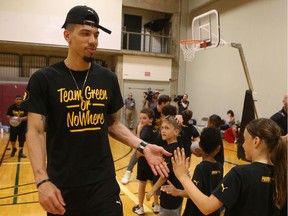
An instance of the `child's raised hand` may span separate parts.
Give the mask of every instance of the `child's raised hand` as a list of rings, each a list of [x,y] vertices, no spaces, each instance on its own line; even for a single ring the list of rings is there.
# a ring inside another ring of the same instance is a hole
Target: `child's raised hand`
[[[137,127],[137,131],[140,130],[140,132],[143,127],[145,125],[139,122],[138,126]]]
[[[139,123],[137,127],[137,136],[140,137],[141,131],[145,125],[146,124],[144,124],[140,122]]]
[[[166,193],[171,195],[174,196],[178,196],[177,193],[177,188],[175,188],[175,187],[168,179],[167,181],[168,185],[165,185],[161,186],[161,191],[166,192]]]
[[[186,158],[184,148],[180,149],[178,146],[177,150],[174,150],[174,155],[172,158],[172,160],[173,170],[177,178],[180,180],[180,178],[187,177],[189,178],[189,174],[188,176],[189,170],[189,157]]]

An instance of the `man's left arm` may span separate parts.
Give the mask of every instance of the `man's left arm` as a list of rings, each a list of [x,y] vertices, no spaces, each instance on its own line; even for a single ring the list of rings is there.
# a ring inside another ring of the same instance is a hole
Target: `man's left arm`
[[[139,149],[140,145],[141,142],[146,143],[138,137],[133,134],[129,129],[120,122],[119,115],[118,113],[115,113],[108,115],[107,119],[108,125],[108,131],[111,136],[116,139],[122,143],[127,145],[135,149]],[[163,155],[166,156],[171,156],[171,153],[168,152],[161,147],[153,144],[148,144],[145,146],[141,146],[143,150],[143,153],[154,174],[157,175],[157,173],[162,177],[167,177],[169,172],[169,170],[165,161],[164,160]]]

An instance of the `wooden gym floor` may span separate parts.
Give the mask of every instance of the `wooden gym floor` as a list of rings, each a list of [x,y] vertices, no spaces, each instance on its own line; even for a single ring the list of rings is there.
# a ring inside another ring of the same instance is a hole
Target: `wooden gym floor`
[[[18,159],[18,151],[12,159],[10,155],[11,150],[7,150],[4,156],[3,155],[4,150],[5,147],[8,141],[9,135],[5,133],[4,135],[0,137],[0,159],[3,156],[3,162],[0,166],[0,216],[44,216],[47,214],[38,203],[38,196],[29,159],[25,158]],[[136,165],[132,174],[129,184],[125,185],[121,185],[121,180],[126,170],[130,157],[133,152],[128,146],[122,144],[111,138],[110,141],[115,163],[116,174],[121,190],[120,194],[123,204],[124,216],[132,216],[137,215],[131,210],[134,205],[138,203],[137,195],[138,189],[138,183],[136,179],[136,171],[137,167]],[[246,164],[247,162],[237,159],[237,148],[236,144],[228,143],[224,142],[225,156],[224,175],[234,166],[238,164]],[[152,202],[145,201],[144,206],[146,216],[150,216],[154,215],[152,208]],[[191,169],[192,174],[195,167],[195,165],[199,163],[202,159],[192,156]],[[24,153],[28,155],[27,149],[24,148]],[[146,190],[147,190],[151,187],[148,183]],[[9,146],[11,148],[10,143]]]

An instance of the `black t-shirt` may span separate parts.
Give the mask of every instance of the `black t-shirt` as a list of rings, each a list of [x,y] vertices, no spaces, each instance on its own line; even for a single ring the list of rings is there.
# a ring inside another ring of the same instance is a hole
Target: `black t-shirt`
[[[181,204],[182,206],[183,197],[175,197],[171,195],[161,191],[160,196],[160,204],[163,208],[168,209],[177,209]],[[170,170],[169,175],[167,180],[169,180],[175,187],[179,189],[183,189],[183,187],[179,180],[176,177],[173,171],[173,169],[171,159],[173,155],[172,156],[166,157],[165,158],[165,162],[166,162],[169,169]],[[180,147],[180,144],[176,143],[172,143],[165,146],[164,147],[165,150],[173,154],[177,147]],[[168,184],[167,181],[163,185]]]
[[[219,151],[215,156],[216,157],[214,157],[216,161],[220,162],[222,165],[223,167],[224,163],[224,149],[223,140],[221,140],[221,144],[220,145],[221,147]]]
[[[144,156],[140,156],[138,159],[137,170],[137,179],[140,180],[141,176],[145,175],[146,178],[150,180],[153,180],[154,175],[145,157]],[[152,125],[147,125],[143,127],[140,134],[140,138],[145,141],[149,143],[154,143],[157,135],[157,133],[155,133],[154,128]]]
[[[191,139],[194,138],[199,137],[199,134],[196,128],[191,124],[187,124],[182,126],[182,133],[180,133],[180,135],[179,140],[180,138],[183,144],[184,150],[185,148],[185,153],[186,157],[190,157],[191,155],[191,149],[190,151],[191,145]]]
[[[162,119],[161,112],[158,111],[157,106],[153,109],[155,117],[152,124],[153,124],[153,125],[156,130],[160,130],[161,124],[162,122],[161,117]]]
[[[217,187],[212,193],[218,199],[222,202],[227,209],[225,215],[238,216],[246,216],[250,215],[257,216],[255,215],[264,216],[273,216],[275,211],[277,211],[273,204],[272,193],[272,178],[273,166],[256,162],[254,162],[248,165],[243,165],[237,166],[231,169],[226,175],[221,182]]]
[[[178,114],[181,115],[183,111],[187,109],[189,105],[189,101],[186,101],[188,100],[182,101],[181,100],[177,103],[178,105]],[[185,108],[183,107],[182,102],[188,106]]]
[[[286,135],[287,133],[287,113],[284,108],[284,106],[280,111],[276,113],[272,116],[271,115],[271,119],[277,123],[281,129],[282,131],[282,135]]]
[[[62,61],[49,67],[39,70],[32,75],[28,84],[25,98],[23,104],[28,111],[47,116],[47,134],[46,138],[47,158],[47,168],[49,179],[58,186],[67,187],[85,185],[105,180],[106,179],[115,177],[114,164],[108,138],[108,128],[106,116],[115,113],[124,105],[116,75],[112,72],[92,62],[88,78],[83,90],[84,101],[81,100],[81,92],[77,88],[68,69]]]
[[[13,116],[22,117],[26,117],[28,114],[27,110],[22,107],[22,105],[18,106],[15,104],[14,104],[10,106],[7,111],[6,115],[13,117]],[[21,121],[21,123],[16,127],[11,126],[11,127],[16,128],[20,130],[26,131],[27,127],[27,121]]]
[[[217,162],[202,161],[202,162],[197,165],[194,171],[194,173],[192,179],[193,182],[199,190],[203,193],[208,196],[210,196],[212,191],[216,188],[221,181],[223,177],[223,168],[221,163]],[[191,199],[187,199],[186,207],[184,211],[183,216],[191,216],[189,215],[198,216],[204,216],[201,212],[197,207],[192,201]],[[208,215],[215,216],[219,216],[220,214],[220,210],[218,210],[213,213]]]

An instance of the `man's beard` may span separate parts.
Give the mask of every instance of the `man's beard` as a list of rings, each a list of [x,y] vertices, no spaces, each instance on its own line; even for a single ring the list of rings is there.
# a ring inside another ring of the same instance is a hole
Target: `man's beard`
[[[85,62],[90,63],[94,61],[94,57],[93,56],[87,57],[89,56],[84,56],[83,58]]]

